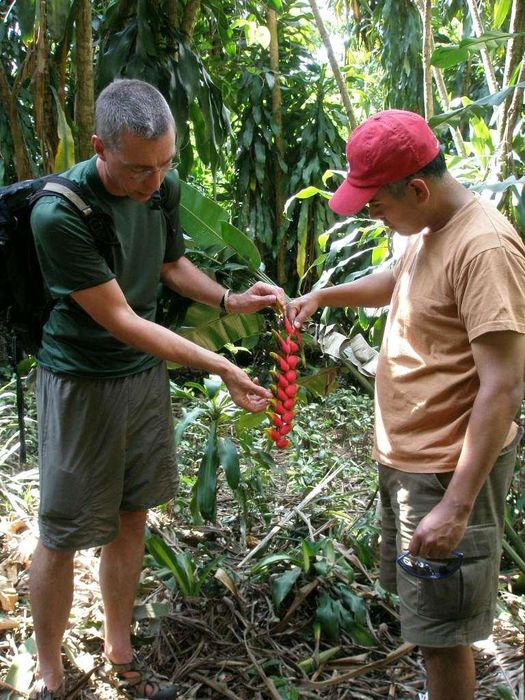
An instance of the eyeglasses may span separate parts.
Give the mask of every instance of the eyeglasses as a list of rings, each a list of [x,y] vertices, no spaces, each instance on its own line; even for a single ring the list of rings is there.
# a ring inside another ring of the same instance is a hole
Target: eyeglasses
[[[160,173],[163,178],[172,167],[172,163],[169,164],[158,168],[137,167],[131,166],[126,164],[125,166],[129,173],[129,177],[134,180],[138,182],[142,182],[148,179],[152,174]]]
[[[464,555],[461,551],[454,550],[449,558],[437,561],[438,560],[431,561],[411,555],[407,550],[398,555],[396,559],[397,564],[408,574],[417,578],[431,580],[437,580],[449,577],[459,570],[463,562]]]

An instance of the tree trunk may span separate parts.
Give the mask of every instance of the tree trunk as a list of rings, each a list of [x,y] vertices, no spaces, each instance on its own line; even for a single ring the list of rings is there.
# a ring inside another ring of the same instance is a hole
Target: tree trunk
[[[423,60],[424,92],[425,117],[427,121],[434,115],[433,103],[432,78],[431,56],[432,52],[432,36],[431,21],[432,15],[431,4],[431,0],[424,0],[424,9],[422,17],[423,25]]]
[[[166,4],[166,13],[168,17],[169,23],[172,28],[179,29],[179,0],[168,0]]]
[[[91,28],[91,10],[92,4],[90,0],[77,0],[76,13],[76,52],[75,123],[77,127],[77,147],[79,160],[85,160],[94,152],[91,143],[91,138],[95,130],[95,91],[93,85],[93,36]]]
[[[503,83],[502,88],[507,88],[509,85],[516,68],[522,60],[525,44],[525,40],[523,36],[517,36],[509,40],[507,47]],[[522,0],[514,0],[512,8],[509,33],[520,33],[525,32],[525,2]],[[498,122],[499,126],[499,139],[500,145],[504,140],[504,134],[507,130],[507,125],[510,109],[515,93],[511,93],[505,99],[500,107],[500,113]],[[514,127],[514,123],[511,128],[511,134]]]
[[[197,16],[200,9],[200,0],[189,0],[185,7],[180,29],[183,35],[189,38],[192,37]]]
[[[318,8],[316,0],[310,0],[310,4],[313,12],[317,27],[326,50],[327,54],[342,100],[349,123],[351,132],[356,128],[357,123],[346,86],[333,51],[330,39]]]
[[[18,180],[24,180],[32,177],[31,166],[28,155],[18,112],[18,106],[15,92],[11,91],[7,77],[2,64],[0,62],[0,97],[8,118],[8,123],[13,143],[14,153],[14,158]]]
[[[49,76],[49,49],[47,41],[47,0],[39,0],[39,25],[35,29],[36,66],[31,80],[30,87],[33,99],[35,126],[35,130],[39,140],[41,153],[43,161],[44,173],[51,173],[54,168],[54,157],[57,143],[56,126],[53,116],[55,112],[53,108]]]
[[[77,0],[76,13],[76,78],[75,101],[75,122],[77,126],[77,142],[78,156],[80,160],[85,160],[93,153],[91,138],[94,132],[94,84],[93,61],[92,20],[92,4],[90,0]]]
[[[283,223],[285,198],[282,189],[282,172],[280,160],[284,160],[284,143],[282,137],[282,100],[280,84],[279,59],[279,49],[276,11],[268,7],[266,11],[267,24],[270,34],[270,68],[275,80],[272,89],[272,120],[278,130],[274,138],[276,153],[274,160],[275,216],[275,234],[278,235]],[[286,247],[285,242],[281,241],[277,257],[277,282],[283,285],[286,280]]]
[[[486,47],[482,46],[480,49],[481,56],[485,71],[485,74],[490,93],[492,94],[497,93],[499,89],[493,64],[489,53]],[[467,0],[476,36],[480,36],[484,33],[484,29],[478,9],[476,0]]]
[[[443,76],[441,70],[432,66],[432,76],[436,84],[437,90],[443,111],[448,111],[450,106],[449,103],[448,94]],[[463,157],[467,155],[466,150],[461,132],[455,127],[449,126],[450,131],[458,154]],[[422,18],[423,26],[425,26],[425,8],[426,0],[414,0]],[[433,35],[431,35],[428,48],[431,56],[434,46]]]

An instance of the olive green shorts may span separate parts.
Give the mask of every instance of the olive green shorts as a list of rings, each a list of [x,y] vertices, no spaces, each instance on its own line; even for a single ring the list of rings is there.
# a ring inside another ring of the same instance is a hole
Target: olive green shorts
[[[442,498],[453,473],[410,473],[379,465],[379,482],[382,510],[381,563],[380,584],[388,591],[397,593],[399,597],[402,636],[408,642],[427,647],[449,647],[467,645],[491,635],[495,611],[504,522],[505,502],[515,467],[518,445],[524,432],[520,429],[514,441],[502,450],[477,499],[464,537],[456,549],[465,553],[462,567],[450,577],[438,580],[418,579],[404,572],[394,561],[401,551],[407,550],[411,538],[419,522]]]
[[[177,474],[168,374],[164,363],[151,369],[122,378],[97,378],[55,374],[39,366],[37,382],[37,402],[39,437],[40,500],[39,513],[40,539],[46,547],[61,550],[77,550],[103,545],[113,540],[119,532],[120,511],[143,511],[170,500],[176,494]]]

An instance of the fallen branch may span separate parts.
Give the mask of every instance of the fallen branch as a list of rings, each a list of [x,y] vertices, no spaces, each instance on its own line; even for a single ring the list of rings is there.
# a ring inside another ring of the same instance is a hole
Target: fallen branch
[[[302,508],[317,496],[342,470],[348,466],[345,462],[334,471],[326,475],[298,505],[293,507],[281,520],[263,539],[255,548],[251,550],[243,560],[238,564],[238,568],[242,567],[259,551],[272,539],[274,535],[290,521],[295,514],[299,514]]]
[[[326,681],[316,682],[309,681],[308,685],[313,688],[318,689],[328,688],[337,685],[351,679],[365,674],[371,671],[376,670],[388,665],[400,657],[409,653],[417,646],[409,643],[405,643],[389,654],[384,659],[367,664],[347,673],[336,676]]]

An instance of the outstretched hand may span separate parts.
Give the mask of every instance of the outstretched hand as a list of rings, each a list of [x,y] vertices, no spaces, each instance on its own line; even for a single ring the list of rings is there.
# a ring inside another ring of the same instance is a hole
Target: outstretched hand
[[[264,411],[267,407],[269,401],[272,397],[271,392],[258,384],[256,379],[252,381],[244,371],[232,364],[231,364],[227,371],[221,376],[229,392],[232,399],[237,406],[251,412],[256,413]]]
[[[228,299],[228,309],[233,313],[254,313],[266,307],[276,305],[282,308],[285,306],[285,295],[283,290],[279,287],[259,281],[257,282],[244,292],[231,294]]]
[[[314,294],[312,292],[292,300],[286,307],[286,313],[289,320],[296,328],[300,328],[303,322],[317,311],[319,305],[315,298]]]

